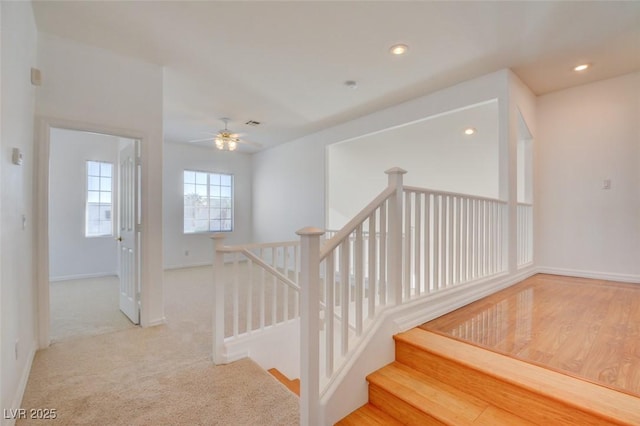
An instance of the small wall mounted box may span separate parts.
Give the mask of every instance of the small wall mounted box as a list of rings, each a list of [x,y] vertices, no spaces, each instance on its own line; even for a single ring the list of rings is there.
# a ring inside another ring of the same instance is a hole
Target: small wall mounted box
[[[18,148],[13,148],[12,153],[12,160],[13,164],[18,165],[22,165],[23,163],[23,155],[22,151]]]

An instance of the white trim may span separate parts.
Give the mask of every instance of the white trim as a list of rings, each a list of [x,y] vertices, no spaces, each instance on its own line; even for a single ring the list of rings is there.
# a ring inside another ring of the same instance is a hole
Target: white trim
[[[34,149],[36,174],[35,178],[36,196],[34,201],[36,213],[36,269],[38,312],[37,324],[38,328],[38,348],[47,348],[50,343],[50,305],[49,248],[49,181],[50,133],[52,128],[107,134],[142,141],[146,140],[147,136],[139,132],[103,125],[47,116],[35,115],[36,131],[34,137],[36,141]],[[141,282],[141,298],[145,298],[148,288]],[[163,317],[162,322],[152,321],[144,325],[165,323]],[[145,318],[141,311],[140,317]],[[144,265],[140,264],[141,271]]]
[[[162,318],[152,320],[145,325],[144,327],[150,327],[157,326],[167,324],[166,317],[160,317]]]
[[[541,266],[537,268],[537,273],[585,278],[632,283],[636,284],[640,284],[640,275],[615,273],[610,272],[592,271],[579,270],[563,268],[549,267]]]
[[[199,267],[203,267],[207,266],[211,267],[213,264],[212,260],[208,262],[199,262],[188,264],[184,264],[174,265],[164,266],[164,271],[175,270],[191,268]]]
[[[94,278],[113,277],[118,277],[117,272],[101,272],[103,273],[82,274],[68,275],[64,276],[52,277],[49,278],[49,282],[55,282],[71,280],[88,279]]]
[[[22,408],[22,402],[28,381],[30,373],[34,358],[37,348],[37,343],[34,339],[30,346],[29,353],[18,384],[11,407],[7,407],[14,410]],[[17,419],[2,419],[7,422],[2,424],[8,426],[13,426]]]

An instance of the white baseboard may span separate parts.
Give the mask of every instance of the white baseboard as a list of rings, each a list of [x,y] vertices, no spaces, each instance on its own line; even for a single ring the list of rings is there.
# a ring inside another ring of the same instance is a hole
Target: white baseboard
[[[596,271],[589,271],[551,267],[540,266],[536,268],[537,273],[540,273],[556,275],[561,275],[575,277],[595,279],[611,281],[625,282],[629,283],[640,284],[640,275],[615,273]]]
[[[27,357],[27,361],[23,369],[14,397],[11,408],[12,410],[16,410],[22,408],[22,402],[28,381],[30,373],[34,358],[37,348],[37,343],[35,340],[30,344],[29,352]],[[3,426],[12,426],[16,423],[16,419],[7,419],[3,418]]]
[[[152,320],[148,323],[142,326],[145,327],[150,327],[162,325],[166,324],[166,318],[164,317],[163,317],[156,319]]]
[[[117,272],[100,272],[102,273],[80,274],[68,275],[64,276],[50,277],[49,280],[51,282],[55,282],[71,280],[85,279],[98,278],[118,276]]]
[[[199,262],[187,264],[174,265],[164,266],[164,271],[173,270],[184,269],[197,267],[212,266],[212,262],[210,261],[208,262]]]

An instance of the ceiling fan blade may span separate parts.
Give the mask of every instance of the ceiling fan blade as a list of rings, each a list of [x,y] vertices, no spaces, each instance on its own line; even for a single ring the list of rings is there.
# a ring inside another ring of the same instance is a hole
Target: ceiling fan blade
[[[210,138],[198,139],[186,141],[189,143],[196,143],[200,142],[211,141],[215,140],[215,137],[208,137]]]
[[[240,139],[239,142],[242,143],[252,146],[256,148],[262,148],[263,146],[262,144],[244,139]]]

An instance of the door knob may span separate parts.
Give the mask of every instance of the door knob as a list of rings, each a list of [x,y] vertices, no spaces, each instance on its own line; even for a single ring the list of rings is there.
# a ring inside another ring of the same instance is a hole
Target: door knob
[[[123,238],[121,237],[117,237],[116,240],[120,242],[124,241],[123,240]]]

